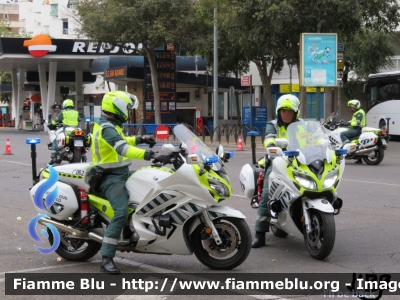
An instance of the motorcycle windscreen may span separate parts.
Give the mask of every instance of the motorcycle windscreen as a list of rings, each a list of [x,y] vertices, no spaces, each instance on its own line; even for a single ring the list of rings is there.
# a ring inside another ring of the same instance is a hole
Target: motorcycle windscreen
[[[187,148],[189,154],[196,154],[201,161],[205,162],[205,158],[218,157],[218,155],[213,151],[191,131],[187,127],[182,124],[178,124],[180,125],[175,126],[173,130],[175,135],[182,143],[186,144]],[[216,170],[220,170],[222,166],[219,158],[217,162],[213,164]]]
[[[288,144],[287,151],[294,151],[298,150],[304,155],[305,159],[305,163],[308,165],[316,160],[324,160],[326,157],[326,152],[327,148],[332,149],[330,142],[327,135],[323,131],[319,122],[309,121],[299,121],[290,124],[287,129],[288,137]]]

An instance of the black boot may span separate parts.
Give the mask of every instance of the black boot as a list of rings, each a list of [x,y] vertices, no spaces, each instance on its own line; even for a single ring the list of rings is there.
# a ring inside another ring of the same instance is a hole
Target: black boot
[[[256,231],[255,233],[255,237],[252,244],[252,248],[258,248],[264,246],[265,246],[265,232],[260,232]]]
[[[120,272],[119,268],[115,265],[112,257],[109,257],[103,256],[100,270],[103,272],[110,274],[120,274]]]
[[[358,159],[357,159],[355,163],[358,164],[363,164],[363,162],[361,158],[360,158]]]
[[[56,162],[56,158],[51,158],[51,161],[47,164],[51,165],[54,165]]]

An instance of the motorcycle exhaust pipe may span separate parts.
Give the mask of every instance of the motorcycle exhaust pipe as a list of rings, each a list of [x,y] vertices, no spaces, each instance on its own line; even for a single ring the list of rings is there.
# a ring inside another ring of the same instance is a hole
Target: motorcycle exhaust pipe
[[[57,228],[59,231],[68,233],[80,238],[88,239],[89,237],[86,232],[73,228],[70,226],[65,225],[57,221],[50,219],[44,218],[40,218],[38,221],[38,223],[46,226],[45,222],[46,223],[50,224]]]
[[[103,239],[104,238],[99,235],[93,232],[89,232],[88,235],[89,238],[99,243],[102,243]]]
[[[375,147],[364,149],[362,149],[355,152],[355,155],[366,155],[372,151],[374,151],[378,150],[378,146],[373,146]]]

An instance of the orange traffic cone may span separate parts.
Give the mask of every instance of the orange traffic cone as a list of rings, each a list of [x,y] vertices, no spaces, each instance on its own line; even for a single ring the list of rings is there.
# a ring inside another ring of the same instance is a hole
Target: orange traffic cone
[[[2,155],[13,155],[12,151],[11,153],[10,139],[8,137],[6,140],[6,144],[5,153]]]
[[[239,136],[238,139],[238,146],[237,151],[244,151],[243,146],[242,136]]]

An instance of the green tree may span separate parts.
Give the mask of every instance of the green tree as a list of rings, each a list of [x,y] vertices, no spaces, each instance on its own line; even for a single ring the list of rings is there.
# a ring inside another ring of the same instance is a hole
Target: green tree
[[[264,95],[267,101],[268,117],[272,119],[273,109],[272,100],[270,96],[270,88],[273,71],[279,72],[285,59],[292,62],[300,73],[300,34],[308,32],[337,33],[340,41],[350,41],[368,32],[385,33],[393,31],[399,23],[399,5],[396,0],[312,0],[308,1],[300,0],[288,0],[284,1],[278,0],[226,0],[230,5],[229,9],[225,10],[223,25],[227,27],[230,42],[236,46],[245,49],[249,59],[255,62],[259,70],[264,89]],[[382,67],[380,63],[384,62],[388,51],[381,52],[379,48],[382,44],[375,47],[374,57],[379,56],[379,60],[371,60],[369,56],[363,56],[362,60],[370,60],[377,68]],[[301,97],[301,114],[305,117],[306,107],[304,88]],[[353,68],[355,72],[361,69]]]
[[[190,34],[195,28],[195,24],[193,16],[193,10],[196,0],[105,0],[101,1],[83,0],[77,7],[81,25],[80,32],[92,40],[105,42],[115,45],[130,42],[134,43],[137,51],[148,58],[151,74],[154,97],[155,119],[155,123],[161,123],[160,104],[158,81],[156,74],[156,65],[155,61],[156,53],[154,49],[166,43],[173,42],[175,46],[186,43],[190,44],[195,37]],[[140,43],[142,46],[141,50],[138,48]]]

